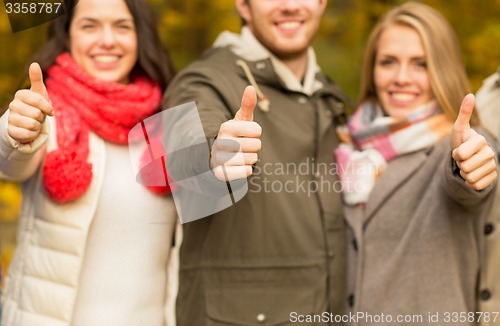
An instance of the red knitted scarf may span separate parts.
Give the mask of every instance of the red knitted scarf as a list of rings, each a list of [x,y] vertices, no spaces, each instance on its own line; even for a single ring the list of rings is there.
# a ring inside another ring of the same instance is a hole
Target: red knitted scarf
[[[75,63],[69,53],[63,53],[57,57],[56,62],[48,71],[48,76],[46,80],[47,90],[55,112],[58,148],[47,155],[44,166],[44,183],[46,191],[53,200],[59,203],[64,203],[72,201],[83,195],[88,188],[92,180],[92,165],[88,162],[89,150],[89,135],[90,129],[101,137],[108,141],[120,144],[127,144],[131,128],[158,111],[161,98],[161,91],[159,85],[145,77],[131,77],[131,84],[124,84],[102,81],[95,79]],[[166,187],[155,187],[149,189],[157,193],[166,193],[171,192],[167,182]],[[158,169],[148,169],[148,173],[156,170],[156,176],[163,179],[166,172],[163,167]],[[142,137],[138,135],[130,135],[131,139]],[[154,176],[148,175],[146,179]]]

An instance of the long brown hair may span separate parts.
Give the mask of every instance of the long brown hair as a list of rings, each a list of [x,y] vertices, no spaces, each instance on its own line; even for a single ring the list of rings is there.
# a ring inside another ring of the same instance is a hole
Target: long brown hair
[[[374,82],[374,72],[375,58],[377,53],[379,40],[382,33],[386,28],[395,24],[407,26],[415,30],[420,36],[426,53],[427,69],[432,91],[439,105],[450,121],[456,120],[463,97],[470,92],[470,87],[462,58],[458,39],[454,31],[444,16],[434,9],[421,3],[409,2],[392,9],[380,19],[371,32],[366,48],[365,53],[359,101],[362,102],[368,100],[378,102],[378,99]],[[479,119],[474,110],[471,120],[471,125],[479,125]]]
[[[173,78],[174,72],[173,68],[166,50],[164,49],[160,40],[157,28],[157,20],[149,6],[144,0],[124,0],[133,17],[138,39],[138,59],[134,70],[142,73],[158,83],[164,91]],[[30,62],[38,62],[44,72],[55,63],[57,56],[63,52],[69,51],[69,29],[78,0],[65,0],[65,14],[54,19],[50,24],[48,28],[48,35],[46,43],[42,46],[32,58]]]

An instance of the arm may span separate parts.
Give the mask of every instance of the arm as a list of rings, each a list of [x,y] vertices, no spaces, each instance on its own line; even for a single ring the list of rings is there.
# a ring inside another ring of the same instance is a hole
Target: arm
[[[479,134],[470,127],[469,123],[474,107],[475,102],[473,94],[468,94],[463,101],[456,121],[454,124],[450,139],[450,143],[452,156],[460,170],[460,174],[465,181],[466,185],[475,190],[482,190],[495,183],[497,178],[496,169],[495,152],[489,145],[485,137]]]
[[[474,98],[472,94],[468,94],[463,100],[458,117],[454,125],[450,139],[451,155],[445,163],[445,188],[448,194],[457,201],[463,204],[473,204],[477,203],[488,195],[495,186],[497,177],[496,170],[497,164],[495,160],[495,153],[484,136],[478,133],[470,127],[469,122],[471,116],[474,108]]]
[[[204,172],[211,168],[219,180],[228,181],[245,178],[252,174],[252,164],[256,163],[258,158],[257,153],[260,149],[260,141],[261,127],[253,119],[253,110],[256,104],[256,95],[253,87],[247,87],[244,92],[242,88],[224,78],[217,70],[198,65],[197,67],[186,70],[172,83],[164,100],[164,110],[195,100],[197,112],[201,121],[203,132],[210,146],[210,154],[206,155],[205,160],[197,160],[201,165],[198,171],[192,172]],[[197,119],[190,117],[188,118],[175,114],[175,120],[184,121],[182,128],[175,128],[181,131],[183,138],[192,138],[186,143],[198,143],[201,131],[193,134],[192,130],[199,130],[194,125]]]
[[[11,181],[21,182],[33,176],[44,157],[46,145],[49,135],[49,126],[47,120],[42,126],[39,136],[31,143],[22,144],[9,136],[8,131],[8,117],[9,113],[9,109],[0,119],[0,178]]]
[[[257,152],[260,147],[260,126],[251,120],[251,112],[255,104],[255,93],[246,91],[240,108],[240,102],[245,84],[237,85],[220,76],[220,72],[209,65],[197,66],[181,73],[171,85],[164,100],[163,118],[164,142],[166,146],[167,169],[174,182],[173,194],[182,224],[221,211],[241,199],[248,189],[246,177],[252,173],[251,165],[257,161]],[[254,152],[246,155],[247,148],[252,146]],[[248,98],[254,97],[253,102]],[[248,159],[244,156],[253,156]]]
[[[21,90],[17,92],[14,99],[9,105],[9,109],[0,119],[0,177],[8,180],[17,181],[22,181],[32,176],[35,172],[43,158],[44,154],[45,145],[48,139],[48,122],[45,120],[47,115],[53,116],[54,112],[49,100],[48,95],[43,80],[42,72],[38,64],[35,63],[30,66],[29,73],[31,85],[30,90]]]

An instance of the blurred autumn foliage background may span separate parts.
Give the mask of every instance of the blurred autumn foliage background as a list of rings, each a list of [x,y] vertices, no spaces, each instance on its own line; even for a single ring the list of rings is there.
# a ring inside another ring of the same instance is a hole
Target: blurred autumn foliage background
[[[315,46],[319,63],[328,74],[354,99],[357,95],[362,53],[367,36],[375,21],[392,6],[405,2],[394,0],[330,0],[322,22],[321,29],[315,41]],[[239,31],[240,21],[234,6],[234,0],[148,0],[158,15],[162,39],[173,60],[175,67],[179,70],[197,58],[214,40],[219,32],[225,29]],[[464,59],[473,91],[479,88],[483,79],[495,71],[500,64],[500,0],[427,0],[422,2],[432,6],[444,14],[455,28],[461,42]],[[12,34],[3,2],[0,2],[0,107],[4,108],[9,103],[19,84],[30,57],[44,41],[45,37],[46,24],[27,30]],[[20,201],[20,192],[17,185],[0,181],[0,244],[3,248],[2,259],[5,267],[13,248],[15,222]]]

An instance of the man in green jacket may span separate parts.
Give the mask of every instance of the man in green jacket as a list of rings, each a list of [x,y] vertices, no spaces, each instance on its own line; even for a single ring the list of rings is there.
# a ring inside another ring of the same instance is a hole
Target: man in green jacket
[[[328,0],[236,0],[236,7],[245,24],[239,34],[222,32],[211,49],[177,76],[168,89],[164,104],[166,109],[195,100],[207,140],[217,139],[211,148],[211,158],[201,159],[210,163],[216,177],[222,181],[248,177],[248,193],[233,206],[207,217],[183,225],[183,242],[180,254],[179,291],[177,303],[177,325],[286,325],[304,321],[317,325],[341,324],[335,316],[343,313],[352,297],[345,293],[345,245],[341,192],[333,152],[338,143],[335,127],[342,122],[347,99],[317,65],[311,44]],[[226,160],[232,151],[224,145],[227,140],[236,142],[242,149],[234,160]],[[242,95],[248,84],[253,85]]]

